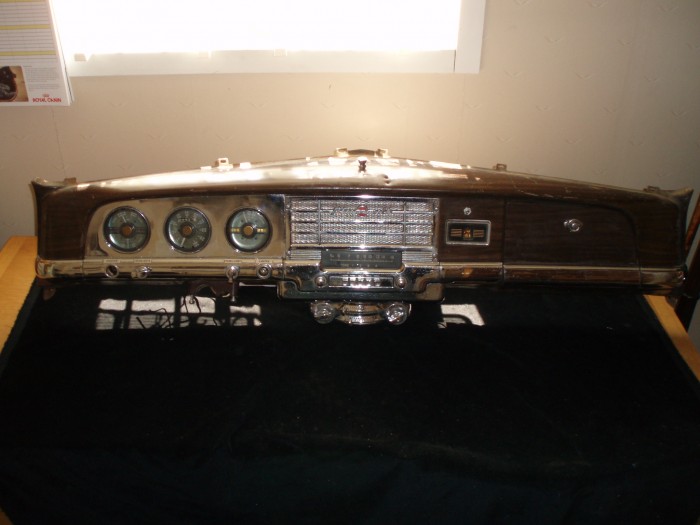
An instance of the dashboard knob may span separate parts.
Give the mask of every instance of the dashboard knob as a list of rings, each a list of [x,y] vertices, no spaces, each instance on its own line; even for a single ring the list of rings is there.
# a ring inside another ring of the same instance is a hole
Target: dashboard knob
[[[384,312],[384,316],[389,323],[393,325],[397,325],[401,324],[405,322],[409,316],[411,311],[410,304],[402,303],[393,303],[386,308]]]
[[[151,273],[151,269],[145,266],[140,266],[142,267],[137,267],[132,273],[132,277],[139,279],[143,279],[147,277]]]
[[[260,265],[257,269],[257,273],[258,277],[262,279],[266,279],[270,277],[271,273],[271,266],[267,264],[262,264],[264,265]]]
[[[118,276],[120,272],[120,270],[118,266],[113,264],[111,264],[105,267],[105,275],[108,277],[113,278]]]
[[[576,233],[580,231],[581,230],[583,226],[583,222],[578,219],[572,218],[574,219],[569,219],[564,222],[564,226],[568,231],[572,233]]]
[[[228,280],[232,281],[238,277],[240,269],[238,266],[233,265],[231,266],[230,266],[226,269],[225,274]]]
[[[319,301],[311,304],[310,306],[311,312],[314,318],[318,323],[323,324],[328,324],[334,320],[338,313],[335,307],[331,304],[327,302],[323,301]]]

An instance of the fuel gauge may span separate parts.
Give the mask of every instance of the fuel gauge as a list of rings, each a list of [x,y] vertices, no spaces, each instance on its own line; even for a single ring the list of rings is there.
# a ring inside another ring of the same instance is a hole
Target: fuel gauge
[[[118,251],[128,253],[132,253],[141,249],[149,239],[150,231],[148,223],[143,214],[134,208],[130,207],[119,207],[112,211],[107,217],[103,225],[103,235],[108,244]]]
[[[270,239],[271,231],[269,222],[263,213],[255,209],[248,208],[239,210],[232,215],[227,222],[226,231],[228,239],[235,248],[245,252],[253,252],[258,251],[264,247]]]

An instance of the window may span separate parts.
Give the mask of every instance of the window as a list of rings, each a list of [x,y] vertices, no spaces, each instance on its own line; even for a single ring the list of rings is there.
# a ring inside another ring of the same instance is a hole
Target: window
[[[75,0],[52,0],[69,74],[73,76],[123,74],[249,72],[479,72],[485,0],[356,0],[350,4],[333,0],[245,0],[200,0],[194,4],[157,0],[121,0],[113,4]]]

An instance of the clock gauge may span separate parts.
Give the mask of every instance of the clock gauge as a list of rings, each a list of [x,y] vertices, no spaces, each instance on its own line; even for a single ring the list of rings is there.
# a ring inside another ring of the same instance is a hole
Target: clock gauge
[[[253,252],[258,251],[264,247],[270,238],[271,230],[269,222],[265,215],[256,209],[242,209],[237,211],[229,218],[226,228],[226,232],[230,243],[236,248],[244,252]]]
[[[201,250],[208,244],[211,234],[211,229],[209,221],[204,213],[192,207],[183,207],[172,212],[166,221],[165,228],[166,237],[173,248],[179,251],[187,253],[193,253]]]
[[[150,230],[148,222],[143,214],[136,209],[131,207],[119,207],[112,211],[107,217],[103,225],[103,234],[106,241],[111,247],[120,252],[131,253],[138,251],[147,243],[150,235]]]

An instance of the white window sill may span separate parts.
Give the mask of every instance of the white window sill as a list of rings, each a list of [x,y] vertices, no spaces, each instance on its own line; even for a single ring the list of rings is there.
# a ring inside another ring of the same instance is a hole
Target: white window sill
[[[472,64],[456,69],[456,51],[408,52],[337,52],[293,51],[286,52],[260,51],[218,51],[210,53],[173,53],[96,55],[78,60],[73,57],[66,57],[66,66],[70,77],[90,76],[196,74],[233,73],[460,73],[477,73],[479,68],[478,59]]]

